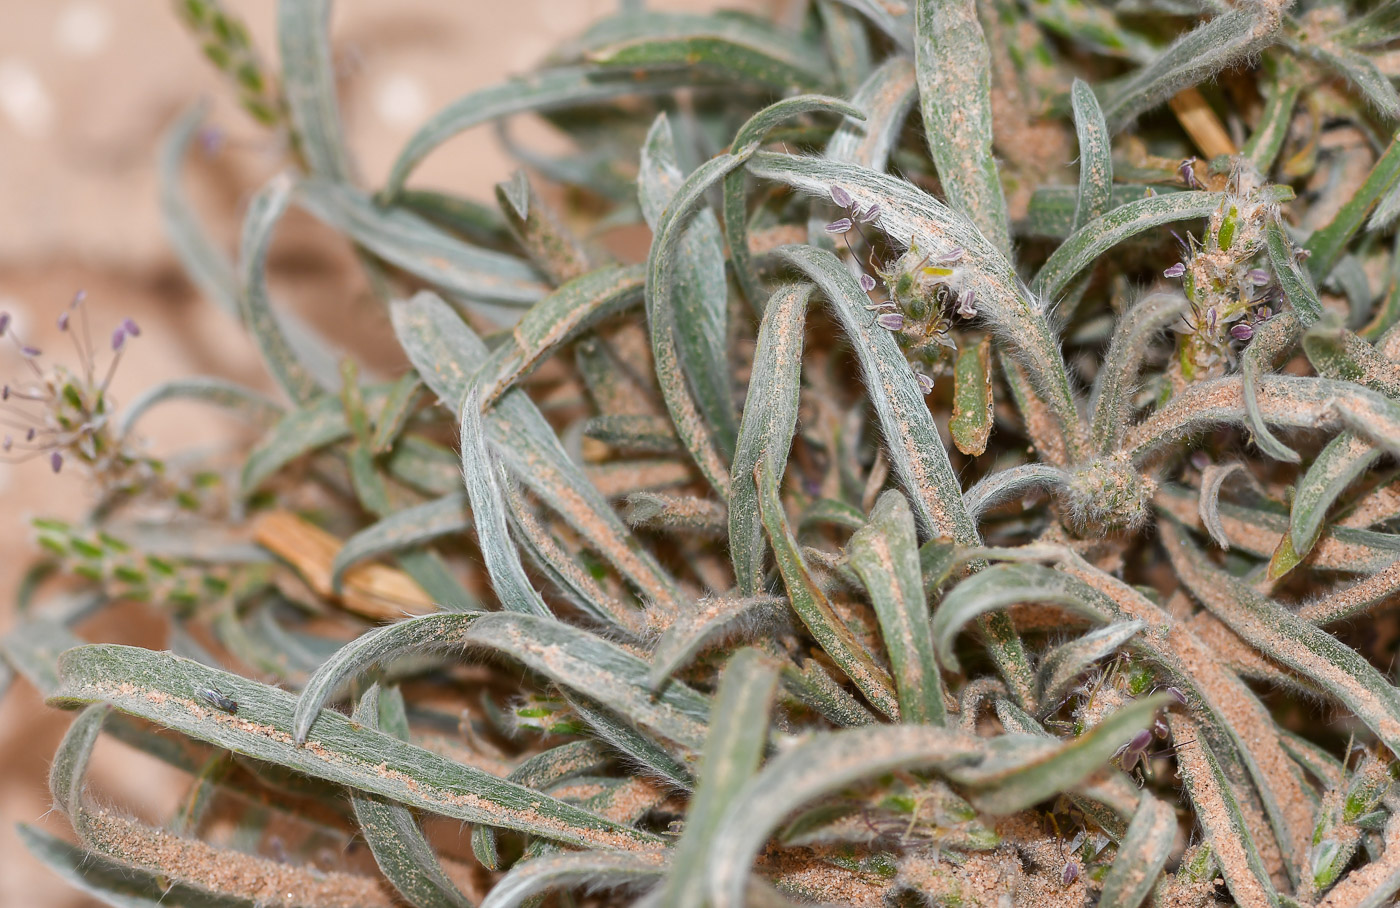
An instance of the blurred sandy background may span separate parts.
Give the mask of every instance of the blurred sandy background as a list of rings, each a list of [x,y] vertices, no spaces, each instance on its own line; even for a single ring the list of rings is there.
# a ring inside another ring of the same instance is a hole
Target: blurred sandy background
[[[276,149],[240,110],[162,0],[0,0],[0,309],[11,312],[30,344],[73,358],[53,322],[77,289],[86,290],[99,337],[128,315],[143,327],[113,383],[120,401],[167,377],[213,373],[268,388],[252,348],[232,323],[198,295],[179,270],[162,234],[156,198],[155,160],[161,136],[177,115],[203,96],[212,102],[209,122],[227,135],[218,153],[188,165],[188,187],[216,235],[231,249],[242,203],[278,166]],[[528,69],[558,43],[617,6],[616,0],[340,0],[332,23],[347,136],[366,185],[378,186],[398,148],[427,117],[458,95]],[[0,907],[91,905],[26,854],[13,832],[15,822],[35,822],[66,835],[62,817],[46,817],[48,762],[71,717],[45,708],[33,688],[17,679],[0,705]],[[376,305],[363,298],[347,245],[307,218],[292,214],[279,230],[273,252],[273,286],[336,340],[371,339],[389,326]],[[26,520],[35,514],[76,516],[85,506],[87,491],[77,476],[55,475],[36,461],[18,466],[0,464],[0,633],[15,622],[10,593],[33,550]],[[166,816],[184,784],[172,771],[111,742],[101,743],[89,778],[100,797],[153,820]],[[512,169],[490,126],[457,138],[420,168],[413,182],[489,199],[491,187]],[[206,409],[166,404],[141,424],[156,451],[236,437],[237,426]],[[86,639],[163,646],[160,619],[136,606],[78,627]],[[274,59],[274,0],[224,0],[248,20],[265,61]],[[543,125],[520,122],[513,135],[547,151],[561,148]],[[722,5],[712,0],[652,0],[656,9],[704,9]],[[13,376],[22,364],[8,344],[0,349],[0,377]]]

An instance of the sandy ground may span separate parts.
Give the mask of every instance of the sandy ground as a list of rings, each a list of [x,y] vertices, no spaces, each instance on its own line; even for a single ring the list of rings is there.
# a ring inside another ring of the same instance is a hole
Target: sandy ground
[[[0,310],[10,311],[30,342],[54,354],[73,358],[53,322],[77,289],[85,290],[101,335],[129,315],[145,329],[122,363],[113,386],[120,401],[165,378],[210,373],[268,387],[248,340],[183,279],[162,233],[156,201],[155,157],[162,133],[179,113],[203,97],[212,102],[210,120],[227,136],[218,155],[191,164],[189,187],[216,235],[232,246],[241,205],[277,168],[276,151],[233,103],[165,3],[122,0],[0,0]],[[345,0],[336,7],[333,29],[347,133],[365,186],[377,186],[398,148],[424,119],[456,96],[531,67],[555,45],[616,6],[616,0],[395,0]],[[71,717],[45,708],[32,686],[17,680],[0,706],[0,907],[88,905],[24,852],[13,832],[15,822],[34,822],[61,835],[67,828],[62,817],[48,816],[47,765]],[[274,288],[335,340],[373,347],[388,321],[363,294],[346,244],[304,217],[292,215],[279,231],[272,262]],[[34,515],[75,516],[88,499],[80,479],[33,462],[0,470],[0,633],[16,620],[8,595],[34,550],[26,521]],[[109,741],[100,743],[89,778],[98,797],[155,822],[167,816],[185,782],[171,770]],[[483,198],[512,168],[488,126],[457,138],[424,164],[414,181]],[[173,404],[152,413],[142,427],[156,451],[173,451],[193,438],[204,444],[238,438],[235,424],[206,409]],[[163,646],[161,617],[133,605],[77,628],[86,639]],[[272,0],[225,0],[248,20],[265,58],[273,56]],[[543,126],[526,122],[515,135],[547,150],[561,147]],[[711,9],[713,0],[653,0],[654,8]],[[0,376],[11,376],[23,365],[11,348],[0,350]]]

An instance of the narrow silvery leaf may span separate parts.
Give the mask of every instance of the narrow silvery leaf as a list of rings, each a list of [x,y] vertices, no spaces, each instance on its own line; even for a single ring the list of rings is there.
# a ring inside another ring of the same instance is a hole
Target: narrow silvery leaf
[[[316,671],[303,687],[297,700],[292,725],[295,739],[299,744],[304,742],[325,705],[344,682],[363,673],[372,665],[385,663],[404,654],[426,655],[462,646],[476,615],[457,613],[443,613],[411,618],[371,630],[342,647]]]
[[[583,106],[621,96],[667,92],[692,83],[695,75],[685,70],[654,70],[622,74],[604,72],[594,66],[569,66],[551,69],[478,90],[457,99],[435,115],[414,133],[393,163],[381,194],[386,199],[394,199],[401,191],[409,175],[433,150],[452,137],[476,125],[517,113]]]
[[[296,458],[349,437],[350,431],[340,398],[326,394],[303,408],[290,411],[273,425],[249,453],[244,463],[240,478],[240,493],[245,497],[253,492],[266,480]],[[372,407],[383,400],[383,389],[366,389],[366,399]]]
[[[697,603],[695,610],[680,614],[657,643],[653,651],[650,682],[653,687],[660,687],[670,675],[686,664],[705,647],[726,636],[756,636],[766,629],[782,623],[787,603],[782,597],[759,595],[735,599],[721,598]]]
[[[1184,89],[1209,79],[1216,73],[1246,59],[1271,44],[1283,18],[1279,7],[1263,4],[1225,11],[1182,36],[1154,60],[1114,86],[1104,102],[1104,114],[1111,130],[1116,133],[1132,122],[1136,117],[1160,104]]]
[[[1208,562],[1178,526],[1168,521],[1160,526],[1167,549],[1178,575],[1201,603],[1259,651],[1315,683],[1346,706],[1394,752],[1400,752],[1400,693],[1359,653]]]
[[[241,898],[224,892],[214,897],[206,890],[170,880],[168,876],[144,870],[114,860],[102,854],[75,846],[34,826],[22,823],[16,825],[16,835],[30,854],[73,887],[106,904],[130,908],[257,908],[258,902],[253,898]]]
[[[864,113],[864,120],[859,122],[847,121],[841,124],[826,147],[826,157],[859,165],[872,170],[884,170],[906,118],[917,96],[918,87],[913,63],[906,56],[891,56],[865,80],[851,97],[851,105]]]
[[[105,701],[119,710],[204,741],[318,778],[389,798],[409,806],[474,823],[484,822],[586,847],[645,849],[658,843],[651,835],[606,820],[596,815],[377,732],[354,725],[348,718],[328,712],[321,715],[316,748],[297,746],[292,737],[293,694],[170,655],[127,646],[97,645],[67,651],[59,664],[63,681],[55,696],[58,703],[70,707]],[[237,704],[237,713],[222,712],[197,698],[200,689],[213,689]]]
[[[656,606],[677,609],[683,597],[668,574],[634,538],[584,472],[570,458],[535,403],[520,388],[505,392],[483,417],[495,449],[512,473],[589,541],[590,545]],[[389,309],[400,344],[426,384],[438,395],[440,400],[456,417],[473,378],[489,355],[485,344],[440,297],[424,292],[407,301],[396,301]]]
[[[336,555],[331,568],[332,589],[340,589],[346,570],[367,559],[413,547],[443,536],[468,531],[472,525],[466,493],[454,493],[447,496],[397,511],[358,532],[347,540]]]
[[[562,218],[536,195],[524,170],[518,168],[511,178],[496,185],[496,197],[503,213],[518,242],[532,261],[548,278],[551,283],[558,285],[590,272],[592,255],[585,245],[563,222]]]
[[[1289,560],[1298,561],[1307,556],[1321,534],[1328,509],[1347,488],[1381,458],[1383,452],[1370,441],[1350,432],[1343,432],[1330,441],[1317,456],[1297,484],[1290,511],[1289,546],[1291,553]]]
[[[903,180],[847,163],[760,152],[749,161],[748,170],[756,176],[785,183],[812,195],[829,198],[834,187],[850,196],[854,206],[866,211],[877,205],[879,215],[872,225],[901,246],[915,245],[924,252],[942,256],[961,248],[966,271],[961,278],[961,293],[975,292],[979,316],[1015,354],[1061,426],[1071,450],[1078,456],[1082,447],[1080,419],[1059,343],[1047,319],[1045,300],[1029,292],[1017,278],[1009,261],[967,219]],[[848,328],[858,352],[866,347]]]
[[[625,854],[600,851],[568,852],[535,857],[520,862],[494,884],[479,908],[514,908],[537,903],[536,899],[552,891],[574,888],[586,888],[590,891],[602,889],[634,889],[651,885],[666,874],[666,853],[659,851]]]
[[[311,214],[347,235],[382,259],[457,297],[519,306],[531,304],[545,295],[549,288],[530,264],[510,255],[470,246],[405,209],[380,207],[358,190],[322,179],[308,177],[297,186],[300,202]]]
[[[607,747],[599,742],[585,739],[560,745],[541,752],[525,759],[509,773],[508,780],[535,790],[546,790],[567,779],[596,772],[604,768],[612,757]],[[501,870],[496,844],[496,831],[488,826],[476,825],[472,830],[472,847],[474,856],[489,870]]]
[[[727,498],[730,480],[722,460],[732,451],[737,428],[725,346],[728,309],[720,230],[713,212],[699,207],[705,190],[743,162],[737,155],[711,159],[687,178],[679,170],[668,118],[662,113],[654,123],[643,147],[638,185],[641,205],[654,232],[647,267],[646,304],[656,372],[668,409],[687,448],[715,489]]]
[[[934,657],[927,605],[923,593],[914,521],[904,495],[890,489],[878,499],[867,526],[853,535],[848,549],[850,564],[867,588],[878,619],[898,693],[901,721],[906,723],[945,725],[946,717],[940,672]]]
[[[971,516],[976,519],[993,506],[1037,488],[1056,489],[1066,487],[1071,477],[1070,473],[1057,467],[1039,463],[1029,463],[990,473],[969,489],[964,495],[964,505]]]
[[[1041,704],[1043,714],[1059,705],[1077,679],[1099,661],[1115,653],[1145,626],[1142,622],[1134,620],[1114,623],[1087,633],[1046,653],[1039,663],[1037,685],[1037,702]]]
[[[281,0],[278,5],[278,37],[282,68],[282,89],[299,142],[299,147],[313,173],[344,182],[352,177],[351,168],[341,126],[337,99],[335,66],[332,56],[329,28],[332,0]]]
[[[621,755],[624,761],[637,768],[644,774],[680,791],[692,791],[694,784],[691,773],[676,755],[609,709],[576,691],[564,692],[565,701],[596,739]]]
[[[828,299],[831,309],[852,343],[865,380],[866,389],[886,439],[887,451],[894,473],[909,494],[922,531],[929,536],[948,537],[969,545],[977,540],[976,530],[961,503],[961,489],[912,371],[891,333],[875,326],[864,309],[868,298],[849,271],[830,253],[808,246],[785,246],[777,253],[817,283]]]
[[[783,818],[802,805],[864,779],[899,769],[940,768],[978,760],[985,742],[965,733],[934,727],[905,725],[842,730],[820,735],[775,757],[735,795],[712,837],[704,876],[710,901],[715,908],[736,908],[743,903],[743,893],[753,860],[769,836]]]
[[[227,380],[211,376],[171,379],[152,386],[135,398],[120,411],[115,427],[118,436],[126,435],[138,419],[155,405],[174,400],[191,400],[210,403],[237,414],[256,426],[269,427],[283,412],[282,406],[257,391]]]
[[[554,353],[589,327],[642,301],[646,270],[641,266],[605,266],[569,281],[531,307],[514,327],[508,338],[492,349],[488,358],[479,371],[483,379],[483,402],[489,405]]]
[[[576,42],[585,59],[610,68],[620,68],[630,72],[639,67],[685,67],[693,79],[697,76],[731,82],[765,85],[778,90],[823,88],[830,80],[822,49],[757,17],[701,15],[676,13],[644,12],[602,20]]]
[[[409,809],[403,806],[371,795],[352,793],[351,802],[356,818],[380,870],[403,898],[416,908],[471,908],[471,903],[445,873],[434,851]],[[380,692],[377,684],[363,695],[356,707],[354,718],[367,728],[379,728]]]
[[[1177,764],[1207,841],[1218,857],[1221,869],[1231,894],[1239,905],[1264,908],[1279,908],[1279,898],[1253,840],[1247,818],[1241,810],[1239,800],[1202,730],[1189,718],[1174,714],[1169,720],[1173,740],[1177,746]]]
[[[1110,135],[1097,99],[1091,87],[1077,78],[1070,91],[1079,148],[1079,171],[1078,194],[1073,225],[1076,231],[1107,213],[1111,203],[1113,176],[1110,141]]]
[[[921,109],[928,147],[950,206],[968,216],[986,238],[1005,255],[1011,251],[1006,202],[992,148],[992,113],[990,97],[990,55],[973,0],[915,0],[915,61]]]
[[[1089,409],[1092,414],[1091,440],[1095,450],[1102,454],[1111,454],[1121,442],[1131,411],[1132,394],[1136,390],[1139,371],[1150,350],[1150,340],[1177,320],[1189,308],[1185,295],[1178,292],[1165,292],[1146,295],[1119,317],[1108,351],[1095,378],[1089,401]]]
[[[289,203],[293,184],[289,176],[283,174],[273,179],[250,203],[244,219],[240,247],[239,280],[241,284],[239,298],[241,318],[257,344],[266,364],[281,388],[294,403],[305,404],[322,391],[315,379],[302,363],[283,331],[268,296],[266,276],[267,259],[273,232]]]
[[[461,414],[461,451],[463,470],[481,551],[499,602],[507,610],[545,616],[551,615],[548,607],[530,583],[508,530],[507,513],[500,485],[501,479],[494,454],[488,449],[482,417],[478,387],[473,383],[464,399]]]
[[[836,612],[810,572],[786,518],[778,487],[778,478],[767,461],[760,461],[757,469],[758,507],[793,609],[823,649],[875,707],[888,716],[895,717],[899,712],[892,679],[862,646]]]
[[[766,745],[770,705],[777,685],[777,666],[755,649],[743,649],[730,659],[721,676],[699,769],[699,784],[687,812],[684,830],[671,858],[670,869],[658,905],[667,908],[704,908],[706,859],[712,849],[719,825],[741,790],[757,771]]]
[[[855,11],[839,4],[834,0],[817,0],[816,9],[822,21],[827,49],[835,65],[841,88],[848,94],[855,90],[870,72],[872,55],[869,37],[863,22]]]
[[[1168,694],[1158,694],[1131,702],[1106,716],[1086,732],[1067,741],[1036,736],[1010,735],[991,739],[984,747],[984,759],[980,762],[950,769],[950,778],[970,788],[971,800],[979,809],[996,814],[1009,814],[1029,807],[1074,786],[1105,765],[1112,755],[1137,732],[1151,725],[1154,715],[1172,700]]]
[[[1223,549],[1229,550],[1229,540],[1221,521],[1219,496],[1222,484],[1232,473],[1246,469],[1243,465],[1237,462],[1227,465],[1208,465],[1202,473],[1201,486],[1198,507],[1198,513],[1202,524],[1215,542]]]
[[[768,132],[789,118],[815,112],[829,112],[844,115],[842,129],[866,117],[857,99],[850,103],[820,95],[801,95],[774,103],[753,115],[737,132],[730,147],[736,158],[746,160],[765,140]],[[748,218],[744,171],[736,168],[723,176],[723,199],[724,233],[734,274],[744,294],[756,309],[767,294],[753,267],[747,230]]]
[[[1298,265],[1292,242],[1288,237],[1279,218],[1271,218],[1266,226],[1267,249],[1270,263],[1283,291],[1284,296],[1291,305],[1303,328],[1310,327],[1322,314],[1322,307],[1308,273]]]
[[[1080,227],[1062,243],[1041,267],[1032,284],[1033,291],[1040,297],[1051,299],[1057,298],[1079,273],[1120,242],[1155,227],[1170,223],[1207,217],[1218,209],[1225,196],[1219,192],[1192,191],[1146,198],[1112,209],[1102,216]]]
[[[765,551],[762,524],[758,514],[754,468],[762,458],[776,474],[786,463],[796,425],[800,398],[800,379],[807,305],[814,286],[805,283],[780,286],[765,306],[731,470],[732,481],[728,506],[729,550],[735,573],[735,585],[741,595],[756,595],[761,589]]]

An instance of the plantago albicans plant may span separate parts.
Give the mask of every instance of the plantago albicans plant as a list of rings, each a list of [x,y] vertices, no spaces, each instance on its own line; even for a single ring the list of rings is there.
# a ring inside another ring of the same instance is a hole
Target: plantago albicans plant
[[[1400,164],[1396,5],[962,0],[796,0],[777,24],[745,13],[670,14],[627,2],[529,75],[460,97],[417,131],[380,187],[360,185],[339,128],[327,0],[281,0],[277,54],[257,53],[227,7],[188,0],[178,10],[252,115],[283,139],[285,170],[252,196],[236,251],[211,243],[184,197],[180,173],[201,129],[198,110],[176,122],[161,161],[170,238],[204,291],[249,330],[281,392],[277,400],[212,378],[162,385],[120,411],[106,395],[103,352],[77,333],[81,369],[50,371],[17,339],[25,379],[7,388],[7,446],[89,474],[100,502],[85,523],[35,522],[44,560],[18,595],[24,619],[0,644],[7,665],[77,717],[52,766],[53,800],[72,822],[73,842],[23,826],[30,850],[76,886],[118,905],[791,905],[1382,906],[1400,894],[1400,691],[1393,685],[1400,572]],[[268,248],[288,207],[302,207],[352,243],[408,367],[383,377],[280,311],[267,289]],[[435,191],[415,179],[416,166],[461,130],[529,111],[546,118],[577,150],[557,159],[530,152],[487,202]],[[230,478],[195,456],[161,463],[140,453],[138,417],[169,398],[196,398],[239,414],[264,432]],[[84,785],[89,752],[105,732],[190,774],[182,809],[161,826],[132,819]],[[135,596],[169,617],[169,652],[85,642],[68,628],[110,601]],[[644,223],[650,249],[621,254],[607,232]],[[123,322],[110,346],[117,353],[140,332]]]

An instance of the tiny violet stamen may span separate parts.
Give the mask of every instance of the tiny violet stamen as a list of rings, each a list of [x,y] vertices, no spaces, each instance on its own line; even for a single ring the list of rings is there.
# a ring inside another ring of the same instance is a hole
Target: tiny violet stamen
[[[1185,264],[1179,262],[1164,270],[1163,276],[1167,278],[1178,278],[1184,275],[1186,268]]]
[[[1266,286],[1270,281],[1270,275],[1265,269],[1252,269],[1249,273],[1250,280],[1253,285],[1259,287]]]
[[[0,450],[6,453],[10,452],[13,446],[13,439],[10,435],[5,435],[3,441],[0,445]]]
[[[87,293],[85,289],[81,289],[76,291],[70,303],[70,308],[75,308],[85,300]]]
[[[140,336],[141,332],[138,325],[131,318],[127,317],[121,323],[121,327],[129,337],[135,338]]]
[[[904,320],[903,316],[897,313],[883,313],[876,317],[876,322],[882,327],[891,331],[900,331],[904,326]]]
[[[38,348],[29,345],[25,345],[20,347],[22,355],[29,358],[35,358],[41,355],[42,351]]]
[[[934,259],[937,263],[946,265],[959,262],[964,258],[965,250],[961,247],[955,247]]]
[[[60,472],[63,465],[63,458],[60,452],[55,451],[50,454],[50,462],[53,472],[57,474]]]
[[[1231,327],[1229,333],[1233,339],[1243,342],[1249,341],[1253,337],[1255,332],[1253,326],[1245,323],[1237,323]]]
[[[875,288],[876,284],[875,278],[867,273],[862,273],[859,278],[859,284],[863,292],[869,293]]]
[[[59,317],[57,321],[57,326],[60,331],[67,331],[69,327],[70,313],[68,312],[64,312]]]
[[[853,224],[851,218],[842,218],[825,225],[826,232],[834,234],[843,234],[847,232],[852,228]]]
[[[25,438],[26,442],[30,442],[34,441],[37,433],[36,429],[31,427],[27,431]]]
[[[1204,187],[1197,178],[1194,172],[1194,164],[1196,159],[1193,157],[1182,161],[1178,168],[1178,175],[1181,181],[1190,188],[1197,189]]]
[[[977,315],[976,300],[977,295],[975,290],[969,290],[960,297],[956,311],[957,315],[964,318],[972,318]]]
[[[11,318],[10,314],[7,312],[0,312],[0,337],[7,333],[10,324]]]
[[[126,337],[126,333],[123,327],[119,327],[112,333],[111,347],[114,352],[122,350]]]
[[[853,199],[847,191],[841,187],[833,185],[830,189],[830,196],[833,202],[840,207],[845,208],[849,208],[853,203]]]

